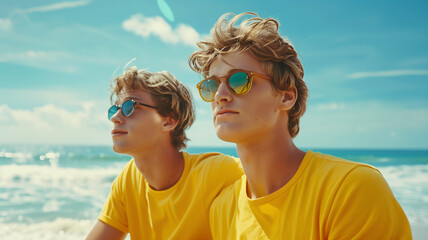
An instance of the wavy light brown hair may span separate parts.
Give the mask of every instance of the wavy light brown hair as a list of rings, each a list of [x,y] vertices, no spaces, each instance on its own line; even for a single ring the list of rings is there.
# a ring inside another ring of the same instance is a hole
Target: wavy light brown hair
[[[187,129],[193,124],[195,116],[191,93],[188,89],[171,74],[165,71],[152,73],[144,70],[138,70],[135,66],[130,68],[121,75],[114,79],[111,84],[112,92],[110,98],[112,103],[115,96],[120,95],[123,91],[136,90],[144,90],[150,93],[160,115],[164,117],[171,117],[179,122],[178,123],[174,130],[170,132],[172,144],[179,150],[186,147],[185,142],[189,140],[186,136],[185,131]]]
[[[192,69],[206,77],[208,74],[211,63],[217,56],[231,53],[248,51],[253,54],[257,60],[261,62],[263,70],[271,76],[274,90],[286,90],[295,85],[298,95],[296,103],[288,112],[289,117],[288,128],[290,134],[293,138],[299,133],[299,121],[306,109],[306,103],[308,96],[308,88],[303,80],[304,72],[303,67],[296,52],[290,42],[282,37],[278,32],[279,24],[275,19],[270,18],[262,19],[255,13],[247,12],[234,16],[228,23],[227,18],[234,14],[228,13],[221,16],[211,31],[209,39],[196,43],[200,49],[191,54],[189,58],[189,64]],[[244,15],[253,15],[253,17],[248,19],[244,19]],[[235,26],[238,21],[243,21],[237,26]]]

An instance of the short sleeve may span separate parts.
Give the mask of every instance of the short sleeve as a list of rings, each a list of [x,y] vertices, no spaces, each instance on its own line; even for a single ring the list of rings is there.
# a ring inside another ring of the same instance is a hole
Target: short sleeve
[[[128,233],[128,227],[126,211],[124,204],[124,196],[122,187],[123,185],[121,181],[123,175],[119,175],[114,181],[111,188],[111,191],[106,201],[102,211],[98,219],[103,222],[121,231],[121,232]]]
[[[408,220],[404,212],[394,196],[388,184],[381,174],[375,169],[365,166],[358,166],[349,172],[343,181],[335,194],[328,216],[324,230],[326,239],[412,239],[410,227]]]

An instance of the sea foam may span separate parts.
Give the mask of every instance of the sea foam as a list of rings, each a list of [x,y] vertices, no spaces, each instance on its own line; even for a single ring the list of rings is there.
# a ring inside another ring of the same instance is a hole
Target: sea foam
[[[0,239],[29,240],[27,239],[36,240],[67,240],[84,239],[88,234],[96,222],[96,219],[90,220],[81,220],[66,218],[57,218],[56,220],[29,224],[16,223],[12,223],[0,224]],[[129,234],[126,239],[127,240],[131,239],[130,238]]]
[[[89,232],[91,228],[95,223],[96,220],[80,220],[72,219],[58,218],[53,221],[47,221],[36,223],[29,224],[15,223],[4,223],[0,224],[0,239],[5,239],[26,240],[30,239],[39,240],[48,240],[61,239],[65,240],[80,239],[84,239]]]
[[[0,222],[21,222],[32,223],[43,220],[44,221],[52,220],[58,217],[66,217],[83,219],[86,218],[96,218],[100,211],[109,192],[111,184],[120,171],[122,166],[103,168],[82,169],[78,168],[58,168],[45,165],[19,165],[12,164],[8,165],[0,165]]]
[[[411,224],[418,225],[428,226],[428,164],[421,165],[403,165],[391,166],[379,168],[385,178],[390,186],[396,198],[403,208]]]

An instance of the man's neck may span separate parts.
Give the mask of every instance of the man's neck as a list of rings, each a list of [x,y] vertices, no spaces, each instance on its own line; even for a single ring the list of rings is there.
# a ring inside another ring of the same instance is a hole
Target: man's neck
[[[278,190],[290,181],[297,171],[304,157],[305,153],[294,145],[291,137],[287,134],[278,134],[281,132],[277,132],[265,138],[258,138],[258,141],[254,141],[250,143],[241,144],[237,144],[237,150],[243,166],[247,179],[247,193],[249,198],[253,199],[268,195]]]
[[[154,147],[149,150],[141,152],[137,154],[133,154],[135,164],[146,180],[149,184],[152,189],[157,190],[165,190],[173,186],[178,182],[182,175],[184,168],[184,159],[182,153],[170,144],[170,145],[159,147],[161,146]]]

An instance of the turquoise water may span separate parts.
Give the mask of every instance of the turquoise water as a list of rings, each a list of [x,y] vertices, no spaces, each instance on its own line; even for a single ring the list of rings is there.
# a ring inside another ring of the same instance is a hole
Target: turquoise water
[[[114,153],[110,147],[66,146],[8,146],[2,145],[0,149],[0,239],[83,239],[94,223],[101,209],[108,194],[111,183],[131,157]],[[413,229],[428,229],[428,150],[354,150],[310,149],[351,160],[370,164],[380,169],[407,215]],[[217,152],[237,156],[235,148],[190,147],[187,151],[192,153],[209,152]]]

